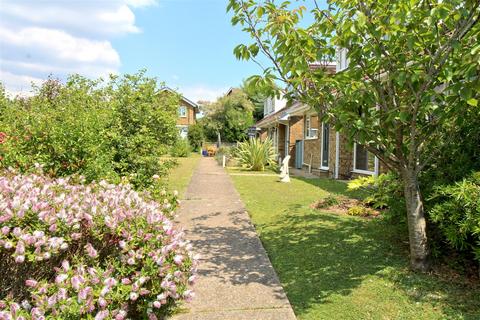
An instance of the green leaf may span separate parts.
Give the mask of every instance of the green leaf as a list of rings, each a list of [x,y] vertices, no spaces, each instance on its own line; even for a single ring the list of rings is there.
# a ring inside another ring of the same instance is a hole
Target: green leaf
[[[467,100],[467,104],[471,105],[472,106],[476,106],[474,107],[478,106],[478,100],[474,98],[470,98],[472,99]]]
[[[257,17],[260,18],[262,17],[265,12],[265,9],[261,6],[260,5],[257,9]]]

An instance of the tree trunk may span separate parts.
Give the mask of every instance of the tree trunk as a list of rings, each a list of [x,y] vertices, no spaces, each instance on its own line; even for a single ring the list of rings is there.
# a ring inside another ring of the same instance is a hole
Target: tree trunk
[[[427,242],[426,225],[423,202],[419,186],[418,178],[414,170],[406,169],[402,172],[404,187],[406,204],[408,223],[410,250],[410,263],[413,270],[422,272],[427,271],[429,267],[428,260],[428,255],[429,251]]]

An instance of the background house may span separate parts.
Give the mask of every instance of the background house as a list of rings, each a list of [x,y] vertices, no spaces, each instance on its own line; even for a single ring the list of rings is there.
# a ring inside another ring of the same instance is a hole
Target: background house
[[[190,126],[196,123],[196,116],[199,111],[199,105],[187,98],[182,95],[180,101],[178,108],[177,128],[179,129],[180,135],[183,139],[187,138],[189,125]],[[166,87],[161,90],[177,93],[177,92],[170,88]]]
[[[377,175],[388,170],[380,164],[378,159],[361,145],[354,143],[352,148],[345,136],[336,131],[327,123],[323,123],[317,109],[299,102],[295,102],[289,106],[285,99],[274,99],[265,100],[264,107],[264,118],[256,123],[256,127],[260,129],[260,139],[271,138],[280,160],[290,155],[290,166],[307,171],[316,175],[337,179],[348,179],[363,175]],[[330,73],[340,72],[346,68],[348,63],[345,51],[339,51],[337,63],[324,66]]]

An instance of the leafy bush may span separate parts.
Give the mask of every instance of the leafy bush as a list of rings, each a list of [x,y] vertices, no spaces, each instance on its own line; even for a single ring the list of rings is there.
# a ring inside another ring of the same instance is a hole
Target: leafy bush
[[[221,141],[232,142],[242,141],[247,139],[246,130],[254,124],[253,112],[255,107],[246,94],[241,90],[235,90],[230,94],[219,98],[216,102],[209,104],[204,104],[205,116],[200,121],[204,128],[206,137],[211,141],[217,141],[219,138]]]
[[[112,182],[119,182],[122,177],[127,177],[136,188],[144,188],[153,183],[151,177],[156,174],[165,175],[170,163],[159,163],[159,157],[167,152],[170,146],[174,144],[177,138],[176,120],[179,97],[173,93],[160,91],[156,79],[146,78],[143,71],[137,74],[120,77],[113,76],[106,84],[102,79],[94,81],[78,76],[71,76],[65,85],[54,79],[47,80],[42,86],[34,88],[34,95],[30,98],[18,98],[12,101],[5,98],[4,93],[0,90],[3,111],[0,114],[0,127],[7,137],[4,143],[0,145],[0,168],[13,167],[27,173],[37,162],[43,165],[45,173],[53,177],[59,177],[80,174],[86,177],[87,181],[106,179]]]
[[[266,166],[269,166],[276,169],[277,164],[276,160],[277,156],[274,150],[272,141],[268,139],[262,142],[260,139],[251,139],[244,142],[239,143],[235,151],[236,159],[238,160],[239,164],[253,171],[264,171]]]
[[[371,209],[363,206],[352,206],[347,210],[347,214],[352,216],[356,216],[365,217],[372,215],[372,213],[373,213]]]
[[[20,175],[8,171],[0,180],[0,268],[3,274],[0,280],[0,319],[75,319],[82,318],[109,319],[144,318],[155,319],[169,311],[177,301],[191,298],[193,294],[188,285],[193,282],[196,263],[191,251],[191,245],[183,239],[183,232],[176,230],[170,218],[177,200],[163,193],[162,204],[152,201],[148,194],[134,192],[129,184],[113,185],[104,181],[90,184],[78,184],[71,178],[52,179],[38,174]]]
[[[5,132],[6,136],[5,142],[0,145],[1,167],[14,167],[24,171],[32,169],[35,162],[41,163],[45,167],[45,172],[52,176],[66,176],[76,173],[83,174],[89,181],[101,177],[113,180],[117,177],[112,164],[113,155],[106,139],[102,139],[105,135],[105,129],[112,117],[112,111],[101,98],[101,90],[96,89],[96,82],[73,76],[65,87],[58,80],[48,79],[41,87],[35,89],[35,95],[28,99],[19,99],[7,103],[6,110],[0,120],[0,125]]]
[[[203,143],[205,139],[204,130],[203,126],[197,123],[198,124],[191,125],[188,130],[188,140],[190,144],[194,151],[199,151],[202,147]]]
[[[326,208],[334,206],[339,204],[340,202],[339,200],[336,196],[330,195],[325,198],[322,199],[315,204],[315,207],[318,208]]]
[[[457,249],[473,252],[477,261],[480,261],[480,172],[478,172],[460,182],[448,185],[443,185],[435,187],[434,192],[429,200],[436,203],[429,212],[429,216],[441,231],[450,245]]]
[[[189,156],[191,151],[191,147],[186,139],[179,139],[170,150],[170,155],[174,157],[187,157]]]
[[[215,155],[215,158],[220,166],[221,165],[223,164],[223,156],[226,156],[226,166],[229,167],[237,166],[237,160],[235,155],[236,147],[232,146],[221,146],[217,151]]]
[[[403,194],[402,184],[398,176],[394,173],[389,173],[376,176],[360,177],[349,182],[347,188],[351,191],[359,190],[364,192],[363,203],[366,205],[375,209],[388,209],[381,212],[387,222],[393,223],[401,228],[398,231],[403,233],[406,229],[406,223],[405,200]]]
[[[120,78],[113,77],[108,88],[108,94],[114,98],[110,101],[114,111],[114,116],[111,122],[111,126],[106,129],[106,137],[110,143],[110,147],[114,150],[114,156],[115,170],[122,176],[128,176],[132,184],[139,189],[152,184],[151,176],[156,175],[166,175],[172,163],[159,161],[159,157],[167,153],[170,147],[177,141],[178,133],[176,126],[177,112],[180,96],[169,91],[160,91],[157,81],[144,75],[145,71],[133,75],[126,75]]]

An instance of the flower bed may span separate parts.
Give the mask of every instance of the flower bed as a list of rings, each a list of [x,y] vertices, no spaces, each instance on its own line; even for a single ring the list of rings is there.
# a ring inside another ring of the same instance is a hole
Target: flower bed
[[[145,318],[156,319],[167,313],[177,301],[191,299],[194,293],[188,288],[195,280],[196,260],[182,231],[175,228],[171,219],[177,200],[163,192],[163,203],[153,201],[148,193],[137,193],[128,184],[114,185],[104,182],[85,184],[76,178],[52,179],[39,174],[21,175],[8,171],[0,180],[0,268],[3,274],[0,280],[0,319],[43,319],[47,317],[70,319],[86,318],[107,319]]]

